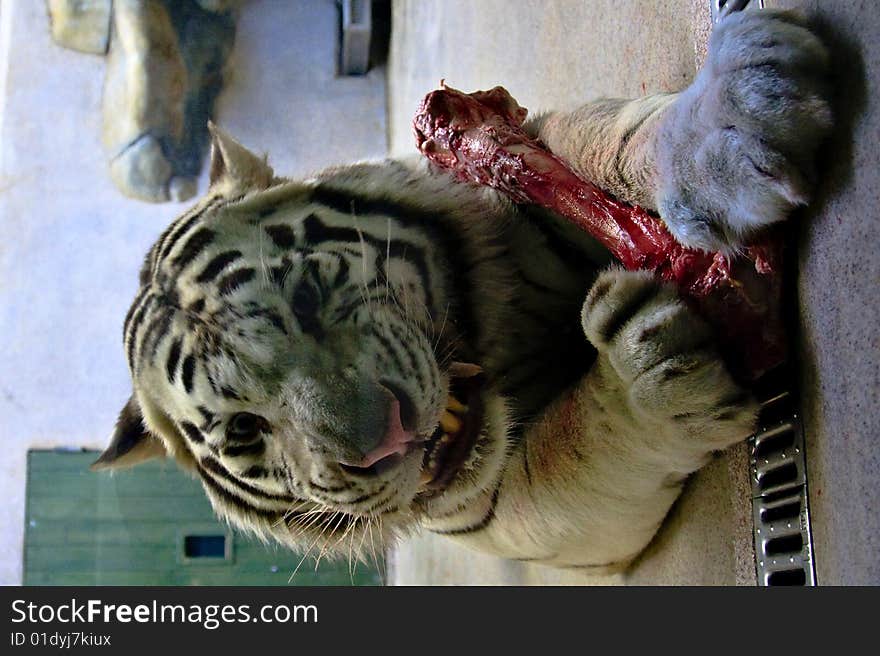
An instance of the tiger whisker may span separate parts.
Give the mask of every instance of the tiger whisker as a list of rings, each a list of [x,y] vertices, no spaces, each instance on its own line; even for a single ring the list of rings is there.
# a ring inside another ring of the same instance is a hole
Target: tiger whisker
[[[362,232],[358,223],[358,218],[354,208],[354,201],[351,202],[351,215],[353,220],[355,231],[357,232],[361,248],[362,278],[362,283],[366,292],[365,304],[368,316],[372,319],[372,308],[369,301],[369,290],[366,285],[367,275],[366,265],[367,261],[366,248],[366,244]]]
[[[282,513],[278,520],[271,525],[272,528],[276,528],[283,523],[293,514],[297,512],[302,508],[314,502],[305,500],[301,500],[293,505]]]
[[[442,368],[451,361],[458,348],[461,344],[461,337],[456,337],[444,346],[444,352],[437,357],[438,366]]]
[[[377,516],[378,523],[377,530],[378,530],[380,538],[384,535],[383,519],[381,515]],[[381,570],[382,579],[385,580],[387,576],[387,564],[383,556]]]
[[[271,524],[271,528],[276,528],[287,521],[294,513],[298,512],[300,508],[304,507],[307,502],[303,502],[298,505],[290,508],[283,513],[276,521]]]
[[[323,517],[326,516],[326,511],[322,509],[319,511],[310,511],[294,518],[292,521],[297,523],[295,527],[299,533],[306,531],[309,529]]]
[[[323,530],[315,539],[310,545],[299,562],[291,575],[288,580],[288,584],[292,581],[295,576],[304,562],[310,554],[314,547],[316,545],[323,535]]]
[[[373,525],[375,518],[371,517],[371,521],[368,522],[368,526],[372,559],[377,571],[381,571],[376,552],[375,544],[373,536]]]
[[[436,337],[436,341],[432,347],[435,351],[436,350],[442,338],[445,329],[451,303],[447,302],[446,308],[441,326],[438,332]]]
[[[354,542],[354,538],[355,536],[354,531],[350,531],[351,537],[349,547],[348,557],[349,569],[351,584],[354,585],[354,572],[356,568],[356,564],[353,569],[353,553],[352,553]],[[354,523],[351,524],[354,526]]]
[[[401,292],[403,296],[402,300],[403,306],[401,309],[405,318],[408,320],[408,327],[412,327],[410,323],[414,323],[416,327],[429,341],[433,341],[436,332],[430,311],[425,302],[420,299],[411,297],[409,292],[406,287],[402,287]],[[417,314],[413,310],[411,305],[418,304],[420,312]]]
[[[330,512],[330,508],[325,508],[321,510],[315,512],[311,512],[305,516],[313,515],[309,521],[303,528],[307,530],[313,527],[314,525],[319,524],[321,519],[327,517],[327,513]],[[340,511],[333,511],[331,517],[335,517],[335,514]]]
[[[315,563],[315,572],[318,569],[320,562],[324,555],[331,547],[328,541],[321,549],[317,559]],[[340,514],[339,518],[330,533],[335,533],[339,527],[341,523],[345,518],[345,513],[338,513]],[[335,543],[331,546],[335,548]]]
[[[307,517],[312,514],[311,518],[304,524],[298,525],[296,533],[292,533],[295,537],[303,534],[311,529],[316,525],[320,525],[322,519],[327,517],[327,512],[331,511],[328,507],[319,511],[311,512],[305,516]],[[335,512],[331,517],[331,521],[334,516],[335,518]]]
[[[385,263],[385,272],[384,272],[386,292],[386,305],[388,304],[388,300],[390,285],[390,253],[391,231],[391,218],[386,219],[387,227],[386,256]]]
[[[364,519],[365,525],[363,528],[362,533],[361,540],[358,546],[356,553],[358,560],[362,560],[362,553],[363,547],[367,534],[367,527],[371,524],[371,519],[368,515]]]
[[[269,275],[269,268],[265,260],[263,246],[264,239],[263,238],[263,230],[257,227],[258,242],[259,250],[258,248],[260,268],[264,285],[264,289],[269,287],[271,283],[271,279]]]
[[[299,509],[305,505],[312,504],[313,507],[306,511],[301,513],[299,517],[307,517],[319,513],[325,512],[330,510],[329,507],[324,504],[308,501],[310,502],[305,502],[299,507],[292,508],[285,513],[285,518],[287,518],[291,515],[299,511]]]

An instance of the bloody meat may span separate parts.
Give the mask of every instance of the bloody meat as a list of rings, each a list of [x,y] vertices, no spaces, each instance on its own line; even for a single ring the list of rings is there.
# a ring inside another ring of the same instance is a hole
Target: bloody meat
[[[492,186],[508,195],[514,202],[536,204],[556,212],[596,238],[629,270],[649,269],[662,279],[676,283],[683,296],[691,301],[716,330],[724,355],[734,374],[742,381],[752,381],[784,361],[786,349],[781,311],[781,269],[782,240],[773,231],[735,256],[689,249],[678,243],[659,217],[639,207],[622,203],[594,185],[579,178],[569,167],[521,129],[528,113],[502,87],[466,94],[441,84],[441,88],[428,94],[420,105],[413,124],[419,150],[435,164],[452,172],[458,180]]]

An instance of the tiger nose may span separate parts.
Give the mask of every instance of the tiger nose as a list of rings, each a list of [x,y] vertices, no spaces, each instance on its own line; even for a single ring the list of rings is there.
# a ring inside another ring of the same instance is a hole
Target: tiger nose
[[[379,385],[385,406],[380,423],[361,427],[355,449],[351,452],[343,454],[339,459],[340,464],[361,468],[367,468],[392,455],[405,455],[415,439],[415,409],[408,395],[395,384],[384,381]],[[374,411],[365,414],[375,417]]]
[[[415,439],[415,432],[404,430],[400,418],[400,403],[396,400],[391,403],[388,423],[383,435],[375,446],[364,454],[359,460],[353,461],[344,457],[340,459],[340,464],[361,468],[367,468],[388,457],[396,454],[404,456]]]

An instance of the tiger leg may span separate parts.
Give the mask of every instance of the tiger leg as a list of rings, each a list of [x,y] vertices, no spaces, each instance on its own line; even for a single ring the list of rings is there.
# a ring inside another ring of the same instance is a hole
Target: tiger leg
[[[645,273],[614,271],[602,273],[584,303],[583,325],[587,338],[599,349],[598,361],[576,388],[553,404],[515,449],[494,499],[491,516],[468,531],[460,531],[455,537],[469,545],[510,558],[533,560],[559,567],[588,568],[604,572],[622,569],[648,544],[681,491],[685,478],[706,463],[712,452],[742,440],[751,433],[757,409],[749,394],[730,378],[713,344],[709,328],[667,287]]]
[[[711,36],[707,62],[692,84],[680,94],[652,96],[635,100],[605,99],[590,103],[572,112],[551,114],[537,119],[530,129],[555,153],[567,161],[581,176],[627,202],[657,210],[678,241],[690,247],[712,250],[733,250],[765,226],[785,219],[792,209],[809,201],[814,182],[818,147],[829,132],[833,121],[829,107],[828,51],[798,14],[769,9],[736,13],[722,20]]]

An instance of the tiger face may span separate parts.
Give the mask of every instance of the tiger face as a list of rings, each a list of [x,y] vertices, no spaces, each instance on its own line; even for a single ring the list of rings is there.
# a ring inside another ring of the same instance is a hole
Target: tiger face
[[[141,273],[140,289],[124,323],[124,341],[135,392],[120,417],[112,443],[95,467],[122,467],[164,451],[197,474],[217,513],[239,526],[292,547],[361,552],[367,540],[373,548],[406,531],[427,507],[456,506],[489,486],[500,472],[505,446],[499,403],[486,390],[482,366],[463,358],[478,359],[480,338],[461,328],[471,322],[454,273],[463,249],[455,236],[440,239],[422,208],[372,194],[370,167],[298,184],[275,178],[267,164],[215,130],[210,194],[173,223],[150,250]]]

